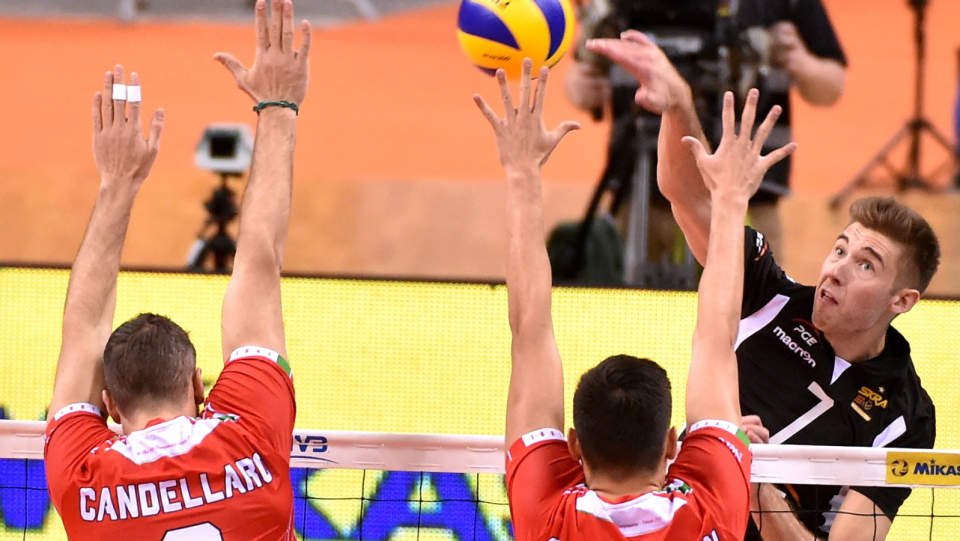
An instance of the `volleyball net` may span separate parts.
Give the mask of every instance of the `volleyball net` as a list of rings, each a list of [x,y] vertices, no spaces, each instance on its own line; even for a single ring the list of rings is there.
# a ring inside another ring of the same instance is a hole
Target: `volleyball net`
[[[509,541],[513,539],[503,473],[503,439],[496,436],[480,436],[332,431],[298,431],[294,436],[291,479],[295,497],[295,525],[299,539],[306,541],[352,540],[357,541]],[[960,521],[960,451],[936,451],[780,445],[753,445],[752,482],[782,485],[814,485],[832,493],[839,486],[910,486],[914,492],[899,512],[888,540],[955,540]],[[0,429],[0,540],[27,539],[66,539],[59,517],[49,501],[42,460],[44,422],[3,420]]]

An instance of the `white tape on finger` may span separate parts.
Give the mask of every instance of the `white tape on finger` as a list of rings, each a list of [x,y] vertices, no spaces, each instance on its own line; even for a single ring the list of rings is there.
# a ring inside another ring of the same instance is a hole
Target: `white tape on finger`
[[[127,89],[126,85],[122,84],[113,84],[112,95],[112,100],[127,100]]]
[[[127,86],[126,91],[126,97],[128,102],[132,103],[141,101],[141,86]]]

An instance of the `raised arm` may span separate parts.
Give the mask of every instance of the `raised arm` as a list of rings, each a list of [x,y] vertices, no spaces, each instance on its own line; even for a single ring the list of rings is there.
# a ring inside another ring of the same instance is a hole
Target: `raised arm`
[[[139,77],[135,72],[130,76],[131,88],[136,87],[136,101],[130,100],[128,111],[123,67],[118,65],[104,76],[104,93],[96,92],[93,102],[93,143],[95,159],[100,176],[99,193],[85,234],[71,272],[64,309],[62,342],[50,408],[50,418],[67,405],[78,403],[90,403],[104,411],[102,393],[105,388],[103,372],[103,351],[112,330],[116,296],[116,287],[122,248],[129,223],[133,202],[141,184],[147,177],[157,156],[164,112],[160,109],[153,115],[148,139],[144,139],[140,120]]]
[[[253,66],[248,70],[234,56],[220,52],[214,57],[232,72],[239,87],[258,104],[259,112],[251,170],[241,206],[239,235],[233,273],[225,295],[222,317],[223,350],[225,361],[237,347],[249,345],[269,348],[286,357],[280,293],[280,270],[290,214],[297,109],[303,102],[308,84],[311,33],[308,21],[300,23],[302,51],[294,49],[295,27],[291,0],[273,1],[269,24],[265,0],[257,0],[256,7],[257,49]]]
[[[710,227],[711,195],[705,185],[693,156],[680,142],[683,137],[695,137],[705,148],[709,147],[694,106],[690,87],[662,51],[646,35],[634,30],[628,30],[621,35],[621,39],[605,39],[589,40],[587,49],[606,56],[630,72],[641,83],[636,95],[636,102],[649,111],[662,116],[658,145],[658,161],[657,180],[661,193],[670,201],[675,219],[683,232],[693,254],[701,264],[705,263]]]
[[[755,138],[751,138],[759,92],[751,89],[742,115],[740,133],[736,133],[733,94],[725,93],[722,116],[723,135],[716,153],[710,156],[697,138],[685,137],[683,142],[694,155],[713,203],[706,265],[699,286],[697,325],[693,340],[693,348],[686,390],[686,418],[688,425],[704,419],[714,419],[728,421],[739,426],[741,422],[739,401],[737,360],[734,345],[738,330],[742,298],[744,263],[744,221],[749,199],[756,191],[765,173],[771,166],[791,153],[797,146],[792,143],[761,158],[762,146],[780,113],[779,106],[773,109],[760,127]]]
[[[531,61],[524,59],[519,103],[515,109],[502,69],[497,74],[506,116],[501,120],[478,94],[473,98],[494,130],[499,156],[507,177],[508,254],[506,279],[512,340],[512,368],[507,406],[505,439],[507,448],[525,433],[542,428],[563,429],[564,411],[562,367],[554,337],[551,315],[551,270],[545,245],[542,213],[541,168],[564,135],[580,126],[573,122],[565,122],[549,133],[544,127],[542,117],[548,70],[544,67],[540,73],[535,95],[531,104]]]

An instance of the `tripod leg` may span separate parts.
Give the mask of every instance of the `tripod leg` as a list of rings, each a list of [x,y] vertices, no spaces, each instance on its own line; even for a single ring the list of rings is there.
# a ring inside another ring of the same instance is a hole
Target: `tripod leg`
[[[854,176],[843,188],[834,195],[829,204],[831,210],[837,210],[845,199],[856,189],[864,185],[869,174],[881,164],[886,161],[890,152],[910,133],[910,125],[908,124],[901,127],[879,152],[860,170]]]
[[[626,284],[636,286],[646,285],[645,271],[647,267],[648,257],[649,212],[650,202],[650,184],[653,180],[652,169],[652,154],[647,146],[640,142],[637,163],[632,180],[631,201],[624,267]],[[638,130],[638,138],[650,137]]]
[[[954,144],[951,143],[945,135],[938,130],[936,126],[926,119],[921,119],[920,130],[926,132],[949,152],[955,156],[957,155],[957,150]]]

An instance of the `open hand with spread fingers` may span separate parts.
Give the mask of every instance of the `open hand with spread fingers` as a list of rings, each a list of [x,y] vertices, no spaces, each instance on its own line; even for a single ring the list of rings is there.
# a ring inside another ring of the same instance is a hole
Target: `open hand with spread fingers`
[[[777,105],[770,111],[754,136],[753,131],[759,93],[756,89],[750,89],[745,105],[738,134],[735,124],[734,97],[730,91],[724,94],[722,117],[722,135],[720,143],[715,153],[709,154],[698,139],[687,136],[681,140],[693,154],[705,184],[713,196],[730,196],[745,202],[756,192],[766,172],[775,164],[796,150],[797,144],[792,142],[771,152],[765,156],[761,156],[761,151],[781,112],[781,108]]]
[[[95,93],[93,103],[93,145],[96,164],[101,177],[101,189],[128,187],[136,191],[149,174],[158,154],[160,137],[163,126],[164,111],[158,108],[151,120],[148,138],[144,138],[142,133],[139,77],[137,73],[131,73],[129,86],[124,85],[124,69],[119,63],[112,71],[105,74],[103,92]]]
[[[301,39],[301,51],[294,48],[295,27],[292,0],[272,0],[268,23],[266,0],[257,0],[255,8],[256,16],[257,46],[253,65],[249,69],[229,53],[217,53],[213,57],[225,66],[234,76],[240,89],[247,93],[256,103],[285,101],[300,106],[305,98],[309,76],[309,56],[311,41],[311,30],[309,22],[304,20],[300,23]]]
[[[528,58],[523,61],[519,101],[515,108],[503,69],[498,71],[496,75],[501,91],[501,97],[505,107],[505,118],[498,118],[489,105],[478,95],[474,95],[475,102],[494,129],[499,157],[506,172],[538,172],[562,138],[569,132],[581,128],[578,123],[570,121],[564,122],[552,131],[547,131],[543,122],[543,109],[549,68],[541,67],[534,97],[531,104],[531,79],[532,61]]]
[[[646,35],[636,30],[627,30],[621,34],[620,39],[591,39],[585,44],[588,50],[605,56],[625,69],[641,84],[635,95],[635,102],[654,114],[660,114],[691,101],[689,86],[670,61],[666,54]]]

